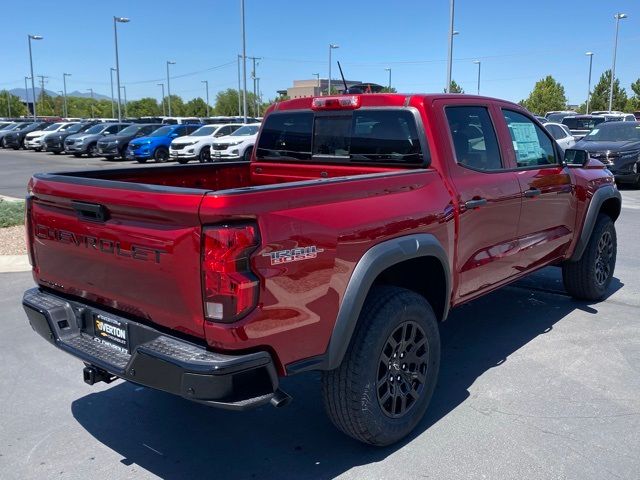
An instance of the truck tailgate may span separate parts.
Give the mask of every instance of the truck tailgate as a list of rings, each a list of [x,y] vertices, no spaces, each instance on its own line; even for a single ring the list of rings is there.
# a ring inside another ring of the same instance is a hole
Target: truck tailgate
[[[69,182],[49,179],[46,174],[32,179],[32,199],[29,225],[34,263],[34,278],[41,286],[85,299],[152,323],[202,338],[204,334],[200,270],[200,236],[199,205],[206,190],[174,189],[133,184],[114,188],[76,182],[70,177]]]

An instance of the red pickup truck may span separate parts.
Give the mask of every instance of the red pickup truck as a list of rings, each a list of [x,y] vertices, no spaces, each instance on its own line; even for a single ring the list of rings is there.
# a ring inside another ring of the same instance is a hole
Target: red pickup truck
[[[84,379],[88,384],[120,378],[206,404],[231,409],[243,409],[266,403],[282,406],[291,398],[279,389],[279,378],[311,370],[321,370],[323,399],[330,419],[344,433],[369,444],[387,445],[407,435],[424,415],[435,387],[440,359],[438,323],[446,319],[448,310],[548,265],[561,266],[566,290],[578,299],[602,299],[612,278],[616,256],[616,222],[622,202],[611,173],[581,150],[562,151],[541,125],[522,107],[505,101],[470,95],[365,94],[296,99],[276,104],[267,111],[251,161],[35,175],[29,185],[26,226],[36,288],[25,292],[23,304],[32,328],[57,347],[84,361]]]

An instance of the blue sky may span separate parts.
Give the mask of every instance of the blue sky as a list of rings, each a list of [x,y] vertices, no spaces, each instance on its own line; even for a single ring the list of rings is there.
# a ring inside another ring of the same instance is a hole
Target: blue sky
[[[34,43],[34,74],[50,76],[45,88],[55,91],[62,90],[62,72],[73,73],[68,80],[68,91],[92,89],[109,96],[109,69],[114,63],[112,15],[128,16],[132,22],[119,25],[121,79],[131,100],[145,96],[161,97],[158,82],[165,82],[165,60],[177,61],[172,68],[172,92],[187,98],[205,95],[202,80],[209,80],[212,104],[216,91],[237,86],[236,54],[241,50],[239,0],[192,0],[185,2],[157,0],[51,1],[33,0],[27,3],[15,1],[3,4],[3,27],[0,31],[0,89],[22,87],[29,72],[27,34],[41,34],[45,39]],[[288,87],[293,79],[313,78],[312,73],[328,74],[328,43],[336,43],[341,47],[334,51],[334,61],[340,59],[348,79],[387,83],[386,67],[392,68],[392,84],[401,92],[441,92],[445,85],[449,0],[344,1],[246,0],[247,55],[263,57],[257,69],[264,98],[274,98],[276,90]],[[616,74],[628,91],[630,83],[640,76],[640,3],[636,0],[529,1],[457,0],[455,29],[461,33],[455,37],[453,77],[468,92],[475,92],[477,66],[471,62],[476,58],[482,61],[481,93],[516,101],[526,97],[537,80],[550,73],[564,85],[570,103],[582,103],[586,97],[588,62],[585,51],[594,51],[593,83],[611,64],[616,11],[627,13],[629,18],[621,21]]]

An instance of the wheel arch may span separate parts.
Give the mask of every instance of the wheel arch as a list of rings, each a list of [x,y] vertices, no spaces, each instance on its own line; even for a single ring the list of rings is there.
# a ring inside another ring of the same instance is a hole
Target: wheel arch
[[[448,314],[451,288],[451,275],[447,255],[439,241],[432,234],[414,234],[384,241],[369,249],[358,262],[348,283],[340,306],[326,352],[321,356],[299,361],[287,366],[287,372],[291,374],[309,370],[331,370],[339,366],[346,352],[358,322],[360,314],[367,296],[374,285],[382,284],[399,286],[419,293],[429,301],[439,321],[444,320]]]
[[[574,251],[569,260],[572,262],[578,261],[582,256],[584,252],[592,233],[599,214],[603,213],[611,217],[615,223],[621,211],[621,194],[615,186],[611,185],[606,185],[595,191],[588,206],[582,230]]]

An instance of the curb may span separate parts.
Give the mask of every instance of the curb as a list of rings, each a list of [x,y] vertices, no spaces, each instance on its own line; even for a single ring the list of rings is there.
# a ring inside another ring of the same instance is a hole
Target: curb
[[[21,198],[9,197],[11,196],[0,195],[0,199],[1,201],[14,202],[20,202],[25,200]]]
[[[5,273],[26,272],[31,270],[31,266],[29,263],[27,255],[0,255],[0,273]]]

